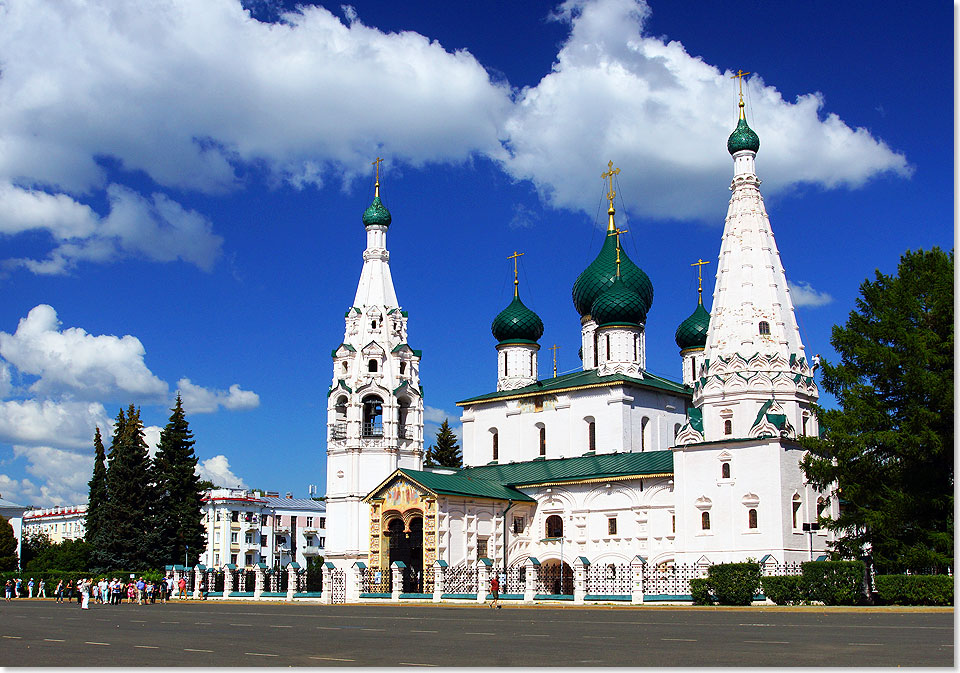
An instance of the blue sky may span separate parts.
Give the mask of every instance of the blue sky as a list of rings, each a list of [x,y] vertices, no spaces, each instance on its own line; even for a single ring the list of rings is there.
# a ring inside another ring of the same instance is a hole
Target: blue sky
[[[0,6],[0,327],[0,495],[37,507],[84,501],[92,463],[93,428],[108,429],[119,408],[138,404],[153,441],[180,389],[205,474],[219,483],[306,493],[309,484],[325,485],[325,396],[332,376],[330,352],[343,338],[343,315],[355,295],[365,237],[360,218],[372,197],[372,159],[383,156],[382,196],[394,219],[387,240],[398,298],[409,314],[409,343],[423,352],[422,373],[431,436],[446,415],[459,427],[456,401],[495,389],[495,352],[489,324],[511,298],[511,254],[519,250],[522,297],[544,320],[540,375],[550,377],[554,343],[561,373],[578,368],[579,326],[569,289],[601,245],[605,206],[601,173],[611,159],[620,169],[617,205],[625,249],[654,282],[655,298],[647,323],[648,369],[678,379],[681,363],[672,335],[696,303],[696,259],[703,258],[708,309],[733,166],[724,144],[736,121],[736,86],[729,72],[751,71],[745,86],[748,120],[761,139],[757,168],[808,352],[833,357],[829,330],[852,310],[860,283],[877,269],[892,273],[905,249],[953,246],[952,5],[931,3],[923,11],[898,3],[687,3],[623,0],[548,2],[318,4],[298,10],[278,2],[148,1],[125,7],[109,0],[54,3],[9,0]]]

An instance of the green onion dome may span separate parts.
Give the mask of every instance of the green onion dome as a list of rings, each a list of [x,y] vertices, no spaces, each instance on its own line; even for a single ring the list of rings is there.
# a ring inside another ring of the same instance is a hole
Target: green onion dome
[[[494,320],[491,327],[492,335],[501,343],[536,343],[543,333],[544,326],[539,316],[523,304],[516,293],[513,300]]]
[[[593,319],[600,327],[616,325],[638,325],[646,320],[646,309],[642,299],[639,294],[628,287],[622,277],[616,277],[611,287],[602,293],[594,302],[590,312]],[[621,252],[621,269],[623,260],[622,251]]]
[[[743,150],[749,150],[755,153],[759,150],[760,142],[758,135],[748,126],[745,118],[741,117],[735,130],[731,134],[728,139],[727,145],[728,151],[731,155]]]
[[[363,215],[363,224],[366,226],[376,225],[389,226],[392,220],[391,215],[387,208],[383,205],[378,194],[371,204],[365,211]]]
[[[617,275],[616,253],[616,237],[608,235],[596,259],[579,275],[574,284],[572,294],[574,305],[581,317],[590,314],[594,303],[602,293],[611,288]],[[625,250],[620,249],[620,275],[625,286],[637,294],[641,300],[644,316],[648,313],[653,301],[653,286],[648,276],[626,256]]]
[[[711,315],[707,312],[702,303],[699,303],[694,313],[681,323],[676,331],[675,338],[677,345],[683,350],[694,348],[704,348],[707,340],[707,333]]]

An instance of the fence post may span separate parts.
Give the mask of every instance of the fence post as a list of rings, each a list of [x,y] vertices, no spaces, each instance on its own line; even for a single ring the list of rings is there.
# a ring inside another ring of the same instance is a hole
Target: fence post
[[[524,597],[523,602],[528,604],[534,602],[536,594],[539,569],[541,564],[535,557],[529,557],[525,562],[525,578]]]
[[[492,564],[491,560],[487,558],[479,558],[477,568],[477,591],[476,598],[477,602],[481,604],[485,603],[488,592],[490,581],[490,568]]]
[[[646,565],[646,560],[639,555],[634,557],[631,562],[631,569],[633,578],[632,587],[632,593],[631,602],[634,604],[644,604],[644,573]]]
[[[441,602],[444,591],[445,573],[448,563],[443,560],[437,560],[434,564],[434,590],[432,602],[437,603]]]
[[[347,588],[347,596],[346,598],[348,602],[359,602],[362,591],[363,576],[366,569],[366,564],[360,561],[356,561],[351,568],[350,577]]]
[[[322,576],[321,596],[320,600],[322,604],[332,604],[333,572],[335,566],[332,562],[326,561],[323,564],[321,572]]]
[[[233,592],[236,566],[235,564],[224,564],[224,586],[223,597],[226,598]]]
[[[266,567],[264,563],[259,563],[254,566],[255,576],[255,580],[254,599],[259,599],[264,591],[264,584]]]
[[[287,600],[293,601],[297,588],[297,573],[300,568],[299,564],[295,562],[290,562],[287,567]]]
[[[586,593],[586,580],[587,570],[591,562],[585,556],[578,556],[574,562],[574,604],[584,604]]]
[[[390,569],[391,573],[392,584],[391,601],[399,601],[402,592],[403,576],[403,571],[406,567],[406,564],[400,561],[394,561],[391,565]]]
[[[205,578],[205,565],[199,564],[194,567],[193,582],[193,598],[196,599],[200,598],[200,585]]]

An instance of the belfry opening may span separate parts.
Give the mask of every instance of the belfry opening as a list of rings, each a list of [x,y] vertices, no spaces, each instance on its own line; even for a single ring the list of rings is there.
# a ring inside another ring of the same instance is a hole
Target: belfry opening
[[[383,534],[385,538],[383,547],[388,548],[388,562],[387,567],[393,567],[394,562],[398,561],[403,564],[401,593],[423,593],[423,520],[422,513],[417,512],[405,517],[395,517],[386,522]]]

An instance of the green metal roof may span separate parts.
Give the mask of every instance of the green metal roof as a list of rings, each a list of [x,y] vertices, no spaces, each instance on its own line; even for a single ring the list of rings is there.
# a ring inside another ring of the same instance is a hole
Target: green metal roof
[[[727,142],[728,152],[732,155],[741,150],[749,150],[755,153],[759,150],[760,141],[757,135],[748,125],[745,119],[741,117],[736,128],[729,137]]]
[[[480,480],[491,480],[509,486],[529,485],[561,481],[576,481],[637,475],[673,473],[673,452],[669,450],[635,453],[617,453],[492,465],[486,465],[461,469],[457,474]]]
[[[470,398],[457,402],[458,407],[474,403],[534,396],[587,387],[597,387],[607,385],[628,385],[642,388],[655,389],[686,397],[691,397],[692,389],[679,383],[645,372],[643,380],[619,374],[600,376],[596,370],[592,369],[546,379],[527,386],[511,390],[494,392]]]
[[[710,314],[706,310],[700,301],[695,311],[678,326],[675,335],[675,340],[678,346],[683,350],[691,348],[701,348],[705,347],[710,320]]]
[[[621,277],[617,276],[610,288],[601,293],[594,302],[590,312],[593,319],[599,326],[622,325],[637,325],[646,320],[646,308],[641,296],[626,286]]]
[[[364,226],[378,225],[385,226],[389,226],[392,220],[391,216],[387,208],[383,205],[379,196],[375,196],[371,204],[364,213],[362,218]]]
[[[520,491],[498,482],[490,479],[476,478],[459,473],[455,474],[447,474],[425,471],[418,471],[407,469],[398,469],[400,473],[427,489],[439,495],[454,495],[529,502],[536,501]]]
[[[543,334],[544,326],[538,315],[523,304],[516,293],[511,303],[497,315],[491,326],[491,332],[499,343],[510,342],[535,343]]]
[[[577,278],[572,289],[572,296],[575,307],[581,317],[589,314],[597,298],[614,284],[617,274],[617,245],[614,237],[607,235],[598,255]],[[644,315],[648,313],[653,301],[653,286],[648,276],[630,260],[625,251],[620,248],[620,275],[625,285],[640,296],[644,310]]]

